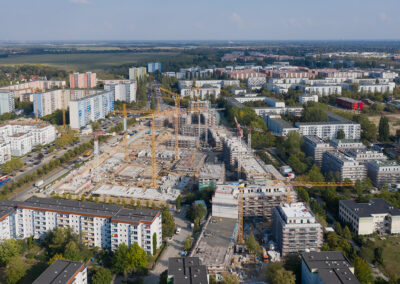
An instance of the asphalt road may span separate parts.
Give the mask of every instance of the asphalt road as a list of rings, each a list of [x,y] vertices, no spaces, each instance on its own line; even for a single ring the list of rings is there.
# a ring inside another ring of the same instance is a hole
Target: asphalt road
[[[159,277],[161,273],[168,269],[168,259],[171,257],[175,257],[179,256],[179,253],[183,251],[183,247],[186,239],[192,232],[190,227],[190,223],[185,217],[185,211],[183,207],[180,214],[174,213],[175,222],[177,226],[181,228],[180,234],[175,234],[172,238],[160,259],[154,269],[150,271],[148,276],[144,278],[144,284],[150,284],[159,283]]]

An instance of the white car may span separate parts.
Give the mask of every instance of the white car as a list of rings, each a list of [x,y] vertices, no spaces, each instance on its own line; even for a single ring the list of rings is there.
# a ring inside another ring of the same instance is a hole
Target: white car
[[[178,227],[176,230],[176,234],[179,234],[181,230],[182,229]]]

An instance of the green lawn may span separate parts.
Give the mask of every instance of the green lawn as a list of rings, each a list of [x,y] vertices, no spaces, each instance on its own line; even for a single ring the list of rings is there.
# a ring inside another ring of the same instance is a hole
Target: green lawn
[[[100,70],[111,67],[129,63],[131,64],[149,62],[147,61],[155,60],[166,57],[172,57],[176,55],[176,52],[139,53],[135,53],[92,53],[70,54],[52,54],[30,55],[20,55],[10,56],[6,58],[0,58],[0,65],[31,64],[42,64],[64,69],[68,71],[91,70]]]
[[[362,256],[369,262],[373,262],[374,258],[374,249],[377,247],[383,247],[383,260],[384,264],[383,266],[386,271],[392,274],[396,275],[396,277],[400,277],[400,236],[384,236],[382,237],[372,237],[375,241],[368,240],[366,244],[362,248]]]

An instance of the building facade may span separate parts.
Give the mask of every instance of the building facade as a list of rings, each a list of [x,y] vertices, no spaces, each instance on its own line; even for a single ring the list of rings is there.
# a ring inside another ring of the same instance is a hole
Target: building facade
[[[283,257],[291,253],[295,253],[309,251],[319,251],[323,241],[323,233],[321,224],[319,224],[309,208],[308,209],[304,203],[296,203],[284,204],[281,206],[274,207],[273,218],[273,226],[272,228],[274,237],[278,245],[278,247]]]
[[[1,222],[5,222],[5,232],[0,232],[0,235],[5,236],[5,239],[13,238],[22,239],[29,237],[40,238],[44,236],[47,231],[57,228],[63,228],[70,227],[74,233],[82,235],[83,242],[90,247],[99,247],[114,250],[123,243],[129,246],[133,245],[135,242],[148,253],[152,254],[152,250],[153,234],[156,233],[157,245],[158,249],[162,243],[162,234],[161,213],[155,210],[145,209],[130,210],[116,205],[66,200],[60,200],[48,198],[39,198],[33,197],[24,202],[2,201],[0,204]],[[2,223],[0,223],[0,228],[3,228]]]
[[[137,82],[133,80],[130,82],[125,82],[109,84],[104,85],[104,90],[108,91],[112,91],[114,94],[114,101],[121,101],[130,103],[132,102],[136,102]]]
[[[69,78],[70,82],[70,88],[77,88],[84,89],[91,88],[95,88],[97,83],[96,80],[96,73],[89,72],[83,73],[75,72],[77,73],[70,74]]]
[[[146,67],[133,67],[129,68],[129,80],[139,80],[144,78],[147,74],[147,72]]]
[[[400,163],[397,161],[372,160],[371,160],[366,164],[368,175],[372,182],[375,187],[381,188],[385,185],[396,185],[400,183]]]
[[[14,94],[11,92],[4,92],[0,91],[0,115],[4,114],[5,113],[9,113],[13,112],[15,108],[14,101]]]
[[[69,115],[70,121],[70,125],[72,129],[79,129],[83,127],[92,122],[105,118],[107,114],[114,110],[114,97],[112,91],[105,91],[103,92],[71,100],[70,103],[70,110]]]
[[[148,71],[148,73],[152,73],[158,71],[161,73],[162,71],[162,64],[159,62],[152,62],[148,63],[147,73]]]
[[[376,232],[381,233],[396,234],[400,234],[400,210],[391,205],[383,199],[372,199],[366,203],[358,203],[353,200],[339,200],[339,219],[343,222],[350,225],[351,229],[358,235],[369,235]]]
[[[348,179],[354,182],[366,178],[366,169],[365,165],[342,153],[338,151],[330,151],[323,154],[322,167],[322,171],[326,173],[332,172],[333,173],[338,173],[341,181]]]

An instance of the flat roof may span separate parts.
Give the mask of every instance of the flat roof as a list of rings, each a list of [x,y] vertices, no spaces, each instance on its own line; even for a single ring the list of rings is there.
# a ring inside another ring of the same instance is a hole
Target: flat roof
[[[56,260],[53,264],[46,269],[32,284],[64,284],[71,283],[74,278],[78,273],[84,269],[85,265],[83,262],[78,262],[66,260]]]
[[[200,265],[200,259],[197,257],[170,257],[168,263],[168,276],[173,278],[173,284],[208,284],[208,279],[207,274],[208,274],[206,265]]]
[[[296,202],[298,203],[289,203],[291,204],[286,203],[281,206],[280,207],[283,212],[286,216],[288,218],[310,218],[314,217],[310,210],[306,207],[304,203],[300,202]]]
[[[320,279],[325,283],[338,283],[355,284],[359,284],[359,282],[350,269],[354,268],[347,259],[342,252],[338,251],[323,251],[319,252],[315,252],[303,253],[301,254],[303,262],[305,263],[311,273],[318,273]]]
[[[274,118],[270,117],[267,119],[269,119],[276,123],[282,128],[297,128],[293,126],[293,125],[286,121],[281,118]]]
[[[1,202],[0,206],[19,208],[30,208],[38,210],[45,210],[54,211],[67,214],[76,214],[98,216],[106,218],[111,218],[111,221],[134,222],[132,223],[147,222],[151,222],[159,213],[159,211],[150,209],[126,209],[121,206],[111,204],[88,202],[84,202],[73,200],[32,197],[23,202],[15,202],[7,200]]]
[[[377,198],[379,199],[372,199],[366,203],[358,203],[353,200],[340,200],[339,202],[349,208],[353,213],[359,217],[370,217],[375,214],[389,214],[393,216],[400,216],[400,210],[387,202],[383,199]]]

